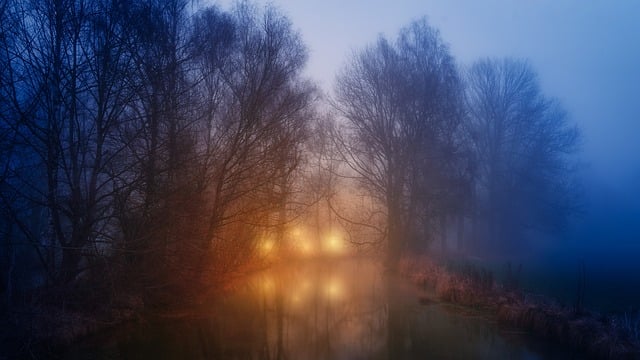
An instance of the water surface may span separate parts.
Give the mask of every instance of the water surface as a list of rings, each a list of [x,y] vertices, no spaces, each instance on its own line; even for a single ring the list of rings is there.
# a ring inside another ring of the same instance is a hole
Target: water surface
[[[548,343],[534,339],[521,332],[499,326],[484,314],[436,302],[404,280],[384,275],[381,266],[374,260],[358,259],[308,262],[275,267],[251,277],[231,295],[211,302],[194,315],[172,319],[155,319],[139,325],[124,327],[110,335],[104,334],[77,345],[66,353],[65,359],[108,359],[117,358],[140,359],[555,359],[573,358],[573,353]]]

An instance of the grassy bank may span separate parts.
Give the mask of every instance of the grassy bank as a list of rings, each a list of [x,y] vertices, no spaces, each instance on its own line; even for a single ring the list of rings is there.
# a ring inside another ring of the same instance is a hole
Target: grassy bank
[[[492,313],[500,322],[526,330],[537,336],[561,343],[584,351],[589,357],[609,359],[640,359],[640,321],[638,316],[623,315],[617,316],[602,314],[575,307],[562,306],[552,299],[524,293],[506,284],[496,284],[490,272],[472,267],[461,268],[457,271],[451,271],[427,257],[406,257],[401,262],[399,268],[401,273],[420,286],[432,289],[439,300],[455,304],[482,309]]]

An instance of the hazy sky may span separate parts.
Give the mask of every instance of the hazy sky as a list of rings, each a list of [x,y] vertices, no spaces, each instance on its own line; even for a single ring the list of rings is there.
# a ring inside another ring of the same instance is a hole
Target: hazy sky
[[[288,15],[310,50],[307,73],[328,92],[332,89],[334,76],[352,52],[376,40],[379,33],[393,38],[399,29],[414,19],[424,16],[438,29],[460,65],[467,65],[481,57],[509,57],[528,58],[539,74],[543,91],[548,95],[559,98],[570,114],[571,119],[582,129],[584,137],[583,156],[597,174],[609,182],[635,177],[640,181],[640,0],[589,1],[571,0],[399,0],[393,1],[371,0],[325,0],[321,1],[276,0],[270,1]],[[224,8],[228,8],[231,0],[217,1]]]

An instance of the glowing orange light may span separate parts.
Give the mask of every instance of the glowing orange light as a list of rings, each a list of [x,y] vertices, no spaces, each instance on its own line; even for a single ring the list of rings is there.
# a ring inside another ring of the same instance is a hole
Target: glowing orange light
[[[333,300],[337,300],[341,298],[344,294],[344,290],[342,284],[338,279],[333,278],[328,280],[325,284],[324,289],[325,295],[328,299]]]
[[[301,254],[304,255],[312,255],[314,252],[314,248],[312,242],[307,239],[301,239],[298,243],[298,248]]]
[[[290,230],[290,232],[292,237],[297,238],[299,238],[303,236],[303,231],[301,227],[297,226]]]
[[[269,293],[273,292],[275,289],[275,283],[274,279],[270,276],[268,275],[264,275],[266,276],[262,276],[259,280],[261,287],[264,292]]]
[[[324,249],[327,253],[336,255],[344,253],[345,249],[345,245],[344,241],[341,236],[336,233],[330,233],[325,239],[323,245]]]
[[[271,255],[274,251],[275,247],[275,241],[273,238],[269,237],[265,237],[259,241],[258,246],[259,251],[261,256],[267,256]]]

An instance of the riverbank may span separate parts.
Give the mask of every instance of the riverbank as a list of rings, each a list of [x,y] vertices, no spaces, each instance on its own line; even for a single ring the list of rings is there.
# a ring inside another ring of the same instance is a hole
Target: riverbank
[[[6,320],[0,327],[0,359],[23,358],[51,358],[59,348],[66,346],[81,338],[128,322],[137,321],[144,309],[144,305],[140,296],[128,295],[113,299],[107,303],[95,304],[91,306],[79,307],[43,301],[32,301],[19,306],[15,306],[5,315]]]
[[[400,263],[399,269],[401,274],[410,278],[416,285],[432,289],[439,300],[455,304],[484,310],[492,314],[500,322],[526,330],[534,335],[560,343],[584,351],[589,357],[606,359],[640,359],[640,338],[638,322],[624,317],[608,315],[573,307],[562,306],[550,298],[529,294],[497,284],[490,272],[478,268],[468,267],[456,272],[451,271],[427,257],[405,257]]]
[[[482,311],[475,311],[434,300],[430,303],[419,303],[416,299],[433,293],[419,290],[407,279],[385,271],[384,262],[377,258],[339,258],[274,264],[264,270],[237,281],[229,293],[183,312],[144,318],[140,321],[124,324],[77,341],[57,354],[60,360],[95,359],[233,359],[244,358],[335,359],[373,359],[394,358],[417,359],[431,358],[476,359],[570,359],[572,352],[512,329],[506,331]]]
[[[57,289],[36,291],[20,304],[15,304],[0,315],[0,360],[18,358],[26,358],[45,359],[54,358],[60,350],[87,337],[129,324],[134,325],[144,323],[153,318],[175,318],[186,317],[203,303],[212,298],[221,297],[231,292],[251,274],[265,269],[270,265],[262,262],[254,262],[224,272],[212,271],[203,273],[201,277],[187,285],[153,289],[151,297],[146,293],[151,290],[128,284],[121,284],[119,289],[111,289],[107,292],[103,291],[78,291]]]

